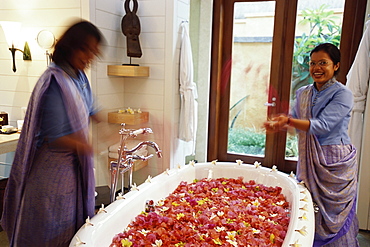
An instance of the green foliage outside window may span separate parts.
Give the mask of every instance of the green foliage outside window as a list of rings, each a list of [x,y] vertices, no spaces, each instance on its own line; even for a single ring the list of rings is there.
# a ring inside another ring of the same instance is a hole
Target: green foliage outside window
[[[301,87],[313,83],[313,81],[309,74],[309,67],[308,63],[310,59],[310,53],[313,48],[322,43],[331,43],[337,46],[340,44],[341,26],[335,23],[339,17],[334,15],[334,10],[326,10],[329,5],[322,5],[322,6],[314,10],[307,9],[302,11],[302,15],[304,19],[298,23],[304,25],[309,25],[309,34],[303,33],[301,37],[296,37],[294,44],[293,64],[292,73],[292,85],[291,93],[292,91],[291,99],[294,98],[296,90]]]
[[[309,34],[303,33],[301,37],[296,37],[294,44],[293,64],[292,71],[291,99],[293,100],[297,89],[303,86],[313,83],[312,79],[309,74],[309,68],[308,63],[310,59],[310,53],[313,48],[319,44],[329,42],[339,47],[341,32],[341,26],[337,24],[336,20],[340,17],[334,15],[334,11],[328,9],[327,11],[328,5],[323,5],[316,9],[310,9],[302,10],[303,19],[298,23],[304,25],[309,25]],[[249,128],[245,129],[241,128],[233,128],[233,124],[229,127],[228,144],[228,152],[244,154],[260,155],[264,155],[265,147],[265,141],[266,137],[264,132],[255,128]],[[286,152],[286,157],[298,157],[298,141],[296,135],[287,135]],[[248,97],[247,96],[235,104],[230,110]],[[235,116],[233,121],[235,121],[241,111],[239,111]]]

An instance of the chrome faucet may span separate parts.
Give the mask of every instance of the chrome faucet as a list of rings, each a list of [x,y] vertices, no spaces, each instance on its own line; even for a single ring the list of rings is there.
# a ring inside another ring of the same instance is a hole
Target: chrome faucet
[[[132,177],[134,165],[134,160],[140,160],[144,161],[148,160],[153,157],[153,153],[147,156],[141,156],[134,153],[139,150],[145,146],[151,146],[155,150],[158,157],[161,158],[162,156],[162,152],[159,147],[155,142],[149,141],[143,141],[133,148],[129,150],[126,145],[126,140],[130,137],[134,138],[141,134],[150,134],[154,132],[149,128],[143,128],[135,130],[130,129],[126,129],[124,123],[121,124],[122,127],[119,132],[121,136],[120,144],[118,148],[118,159],[115,161],[111,161],[110,166],[111,179],[110,198],[111,202],[115,201],[115,196],[117,188],[118,178],[118,174],[121,173],[121,182],[122,194],[124,191],[124,174],[128,171],[130,172],[129,177],[129,190],[132,186]]]

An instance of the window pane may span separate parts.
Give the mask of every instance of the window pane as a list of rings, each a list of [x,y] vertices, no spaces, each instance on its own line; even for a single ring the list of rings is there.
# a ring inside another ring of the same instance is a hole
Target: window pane
[[[228,153],[236,153],[263,156],[265,148],[265,134],[262,128],[263,123],[266,119],[267,113],[267,108],[266,104],[268,96],[272,47],[272,40],[274,27],[275,1],[263,1],[259,2],[237,2],[234,6],[234,17],[232,58],[230,85],[229,133],[228,136]]]
[[[291,106],[295,98],[295,93],[298,88],[313,83],[312,79],[309,74],[309,68],[308,63],[310,59],[310,51],[319,44],[328,42],[333,44],[339,46],[340,42],[341,29],[343,17],[344,5],[344,0],[298,0],[298,7],[294,51],[293,57],[292,78],[290,98],[291,98]],[[297,146],[297,138],[295,134],[288,134],[286,148],[286,157],[292,159],[296,160],[298,155]]]

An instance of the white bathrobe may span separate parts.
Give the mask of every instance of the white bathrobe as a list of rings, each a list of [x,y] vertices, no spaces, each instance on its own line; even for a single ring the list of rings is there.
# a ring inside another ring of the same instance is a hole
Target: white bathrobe
[[[370,182],[368,175],[370,172],[370,166],[369,162],[370,158],[370,110],[369,103],[365,103],[370,97],[369,87],[370,71],[370,21],[366,21],[366,30],[365,30],[356,55],[355,59],[349,72],[347,75],[347,85],[353,93],[355,102],[349,127],[349,134],[352,142],[358,150],[359,172],[359,186],[357,215],[358,215],[360,225],[360,229],[369,229],[370,225],[368,215],[370,211],[370,207],[369,203],[370,197],[370,190],[369,192]]]
[[[364,33],[361,41],[354,61],[352,65],[350,70],[347,75],[347,87],[353,92],[354,98],[354,106],[351,119],[349,126],[349,134],[351,138],[352,142],[358,150],[358,157],[360,157],[361,148],[362,144],[363,126],[363,116],[365,109],[368,93],[369,80],[370,68],[370,59],[369,55],[370,49],[370,29],[369,27],[370,21],[366,21],[366,29]]]
[[[188,32],[187,23],[182,23],[182,37],[180,55],[180,91],[181,107],[180,114],[179,135],[179,139],[180,139],[188,143],[191,147],[191,152],[187,154],[194,154],[195,150],[196,135],[197,129],[197,112],[198,104],[196,100],[197,98],[197,92],[196,85],[193,80],[193,61],[192,56],[191,45],[189,36]]]

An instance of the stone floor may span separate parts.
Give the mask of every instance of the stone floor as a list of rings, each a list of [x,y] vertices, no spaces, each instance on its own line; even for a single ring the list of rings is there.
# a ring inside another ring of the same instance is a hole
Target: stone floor
[[[359,233],[357,238],[358,238],[360,245],[360,247],[370,247],[370,231],[362,231],[362,229]]]

